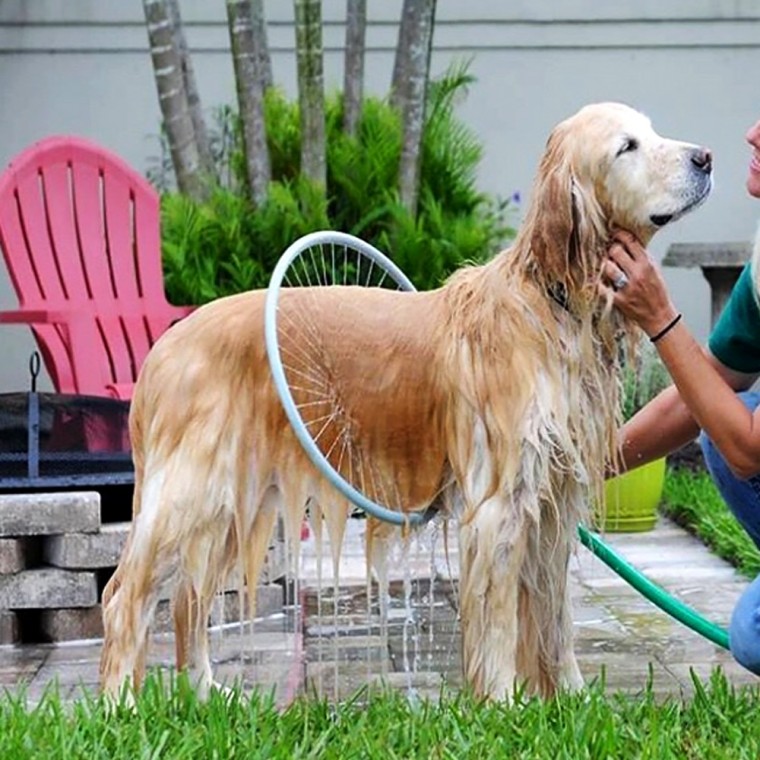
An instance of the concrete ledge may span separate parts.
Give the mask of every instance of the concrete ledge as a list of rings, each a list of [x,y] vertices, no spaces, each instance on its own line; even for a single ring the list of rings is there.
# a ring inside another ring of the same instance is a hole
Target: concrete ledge
[[[17,573],[23,570],[29,566],[29,540],[24,538],[0,538],[0,575]]]
[[[94,572],[77,572],[52,568],[37,568],[20,572],[13,575],[0,576],[0,609],[10,610],[19,609],[44,609],[94,606],[98,601],[96,576]]]
[[[118,565],[131,529],[131,522],[100,524],[100,496],[95,492],[1,495],[0,500],[0,644],[15,644],[27,641],[68,641],[103,638],[102,614],[98,590],[110,571]],[[271,582],[285,575],[286,563],[284,543],[276,540],[268,551],[257,588],[257,617],[264,617],[283,609],[283,587]],[[215,596],[209,621],[214,625],[240,622],[241,615],[238,592],[240,579],[236,571],[227,578],[221,593]],[[157,613],[152,627],[155,632],[173,631],[169,588],[160,589]],[[244,596],[244,621],[254,616],[247,611],[247,597]]]
[[[128,536],[131,524],[130,522],[103,524],[99,533],[72,533],[50,537],[45,543],[43,550],[43,557],[46,563],[56,567],[68,569],[93,569],[113,567],[117,565]]]
[[[131,527],[131,522],[104,523],[98,533],[70,533],[51,536],[43,542],[43,561],[52,566],[67,569],[95,569],[117,567]],[[261,574],[260,583],[269,583],[284,576],[286,572],[286,561],[285,548],[283,542],[277,542],[269,548]],[[238,573],[232,572],[225,583],[224,590],[236,590],[238,586]],[[2,568],[2,539],[0,539],[0,568]],[[161,598],[167,596],[164,591]]]
[[[209,624],[212,626],[240,622],[240,610],[239,595],[237,591],[229,591],[216,595],[212,606]],[[278,584],[265,584],[257,586],[257,602],[256,617],[264,617],[281,611],[284,599],[282,586]],[[170,601],[163,600],[159,602],[151,629],[156,632],[173,632],[173,624]],[[250,619],[247,610],[247,597],[244,601],[244,620]]]
[[[103,638],[102,610],[99,604],[93,607],[81,608],[67,608],[46,610],[42,612],[40,625],[43,638],[52,642],[99,638]]]
[[[752,247],[750,242],[725,242],[723,243],[675,243],[670,245],[663,260],[663,266],[688,268],[695,267],[741,267],[750,259]]]
[[[81,532],[86,533],[94,533],[100,529],[100,495],[95,492],[73,492],[69,493],[37,494],[20,494],[0,495],[0,537],[8,537],[38,535],[50,535]]]
[[[20,639],[20,631],[17,614],[15,612],[0,609],[0,645],[10,645],[18,643]]]
[[[84,608],[65,608],[44,610],[41,615],[41,633],[43,638],[52,642],[86,639],[98,639],[103,637],[102,608],[100,604]],[[239,622],[241,618],[237,592],[233,591],[216,596],[210,618],[211,625]],[[264,584],[257,588],[257,617],[264,617],[282,610],[283,600],[283,588],[277,584]],[[19,631],[16,613],[8,611],[0,611],[0,643],[10,644],[18,642]],[[170,602],[165,600],[159,602],[151,628],[152,632],[165,633],[174,632]]]

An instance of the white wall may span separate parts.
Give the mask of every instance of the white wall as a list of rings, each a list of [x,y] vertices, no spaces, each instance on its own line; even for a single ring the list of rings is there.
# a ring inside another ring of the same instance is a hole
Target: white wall
[[[471,58],[476,81],[460,112],[486,144],[481,176],[483,188],[507,197],[518,189],[526,199],[546,136],[554,124],[587,102],[611,99],[624,101],[646,112],[661,133],[711,146],[715,154],[717,188],[706,207],[661,234],[652,247],[661,256],[670,242],[727,241],[750,239],[759,210],[743,189],[750,153],[743,139],[744,132],[760,115],[756,76],[760,63],[760,4],[754,0],[531,0],[506,3],[495,0],[439,0],[433,70],[440,73],[453,59]],[[53,133],[72,132],[97,140],[143,171],[158,152],[159,115],[140,0],[4,0],[0,5],[0,166],[32,141]],[[186,28],[205,108],[234,101],[234,86],[222,0],[182,0]],[[401,0],[369,0],[368,88],[379,95],[386,92],[392,66]],[[290,0],[269,0],[266,5],[276,82],[293,94],[296,88]],[[27,387],[27,358],[34,344],[25,327],[0,327],[0,391]],[[698,271],[666,271],[667,277],[691,327],[704,340],[709,326],[709,290]],[[344,0],[324,0],[327,87],[341,87]],[[17,301],[0,267],[0,308],[13,308]]]

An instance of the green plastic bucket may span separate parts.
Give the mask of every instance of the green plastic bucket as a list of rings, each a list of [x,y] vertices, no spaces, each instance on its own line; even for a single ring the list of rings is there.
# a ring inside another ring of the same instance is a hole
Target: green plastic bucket
[[[657,508],[662,497],[666,465],[666,458],[662,458],[610,479],[605,484],[605,502],[604,509],[597,512],[595,521],[598,528],[605,532],[641,532],[653,529],[657,519]]]

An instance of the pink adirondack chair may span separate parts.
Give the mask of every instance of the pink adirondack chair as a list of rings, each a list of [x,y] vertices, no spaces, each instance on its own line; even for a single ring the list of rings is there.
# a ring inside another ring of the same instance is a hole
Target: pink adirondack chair
[[[0,324],[28,324],[32,329],[55,388],[60,392],[130,399],[137,374],[151,346],[171,324],[189,313],[193,308],[169,305],[163,290],[159,228],[159,199],[151,184],[119,158],[96,144],[77,137],[54,136],[32,145],[13,160],[0,178],[0,247],[19,301],[19,310],[0,312]]]

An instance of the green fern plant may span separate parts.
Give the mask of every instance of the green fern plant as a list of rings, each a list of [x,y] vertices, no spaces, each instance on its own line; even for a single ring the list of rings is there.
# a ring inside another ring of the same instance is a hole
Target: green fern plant
[[[350,232],[377,246],[397,262],[420,290],[437,286],[462,263],[486,260],[515,235],[509,220],[512,205],[477,190],[477,171],[483,149],[476,135],[456,117],[456,107],[472,80],[464,63],[431,84],[422,148],[420,204],[415,218],[400,203],[396,190],[401,147],[400,117],[384,99],[366,98],[356,138],[345,134],[342,128],[343,97],[334,93],[326,103],[327,155],[327,188],[316,188],[300,176],[300,134],[298,106],[277,89],[267,91],[265,113],[273,179],[267,202],[256,209],[249,200],[239,120],[231,109],[218,110],[215,146],[218,175],[223,181],[205,204],[195,204],[174,192],[162,192],[162,230],[166,292],[175,303],[200,303],[249,288],[265,287],[278,258],[295,239],[318,228]]]

